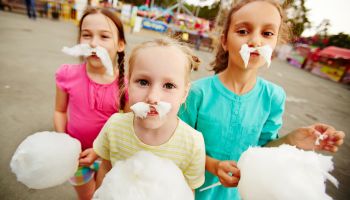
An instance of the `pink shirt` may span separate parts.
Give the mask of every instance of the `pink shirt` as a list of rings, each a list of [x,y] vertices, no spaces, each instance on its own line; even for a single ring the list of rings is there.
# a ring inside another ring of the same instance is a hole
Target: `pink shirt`
[[[99,133],[105,123],[112,114],[118,112],[119,104],[119,94],[118,79],[109,84],[100,84],[95,82],[88,77],[86,70],[86,63],[81,64],[64,64],[56,71],[56,83],[58,87],[68,94],[68,119],[66,131],[69,135],[77,139],[81,142],[82,148],[84,150],[92,147],[93,142]]]

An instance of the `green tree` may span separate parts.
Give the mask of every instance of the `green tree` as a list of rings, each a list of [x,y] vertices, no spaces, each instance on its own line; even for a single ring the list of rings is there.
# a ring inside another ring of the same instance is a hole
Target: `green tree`
[[[303,32],[306,28],[310,28],[311,24],[307,16],[309,9],[306,8],[305,5],[306,0],[286,0],[283,5],[286,9],[287,7],[288,21],[291,26],[291,30],[294,37],[300,37]]]
[[[334,46],[350,49],[350,36],[348,34],[340,33],[336,35],[331,35],[329,38],[329,46]]]

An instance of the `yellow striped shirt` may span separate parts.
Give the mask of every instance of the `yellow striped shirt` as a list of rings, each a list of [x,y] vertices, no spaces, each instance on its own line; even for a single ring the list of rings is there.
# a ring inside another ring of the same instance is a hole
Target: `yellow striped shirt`
[[[179,119],[178,125],[172,137],[164,144],[157,146],[148,145],[142,142],[136,135],[133,128],[133,123],[134,115],[131,111],[130,113],[117,113],[111,116],[102,129],[100,133],[94,142],[93,147],[97,154],[104,159],[111,161],[112,167],[117,160],[124,160],[132,156],[137,152],[142,150],[151,152],[158,156],[172,160],[182,171],[190,187],[193,189],[197,188],[204,183],[205,159],[205,151],[204,142],[202,134],[191,127]]]

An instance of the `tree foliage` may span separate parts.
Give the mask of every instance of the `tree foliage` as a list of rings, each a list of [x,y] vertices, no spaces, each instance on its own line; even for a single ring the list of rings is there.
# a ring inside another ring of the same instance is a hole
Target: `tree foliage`
[[[306,28],[310,28],[311,24],[307,16],[309,9],[306,8],[305,5],[306,0],[286,0],[283,5],[283,7],[287,9],[288,17],[288,22],[289,22],[291,26],[291,30],[294,37],[300,37],[303,32]]]

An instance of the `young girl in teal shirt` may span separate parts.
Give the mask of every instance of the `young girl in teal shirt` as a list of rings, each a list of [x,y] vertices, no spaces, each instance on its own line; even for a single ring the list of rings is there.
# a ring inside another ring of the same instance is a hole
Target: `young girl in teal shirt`
[[[281,87],[257,76],[257,71],[266,61],[262,53],[256,50],[251,52],[246,67],[240,52],[244,44],[251,48],[259,48],[265,46],[274,49],[276,45],[284,39],[287,31],[284,15],[281,7],[277,1],[271,0],[243,0],[230,10],[221,38],[221,45],[216,55],[216,59],[213,63],[214,76],[204,78],[193,83],[186,102],[179,112],[180,118],[202,133],[205,141],[206,149],[206,167],[205,182],[200,188],[208,186],[220,181],[222,185],[201,192],[197,190],[195,195],[196,199],[208,199],[227,200],[240,199],[236,186],[239,180],[240,172],[235,163],[243,152],[250,146],[276,146],[285,143],[309,150],[313,149],[326,150],[334,152],[343,141],[344,133],[324,124],[316,124],[309,127],[297,129],[284,137],[278,139],[278,131],[282,125],[282,117],[284,110],[286,94]],[[322,141],[320,145],[314,146],[317,131],[328,136]]]

